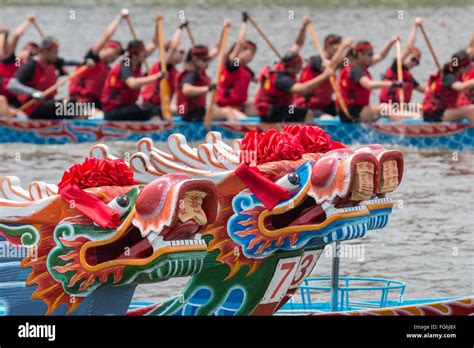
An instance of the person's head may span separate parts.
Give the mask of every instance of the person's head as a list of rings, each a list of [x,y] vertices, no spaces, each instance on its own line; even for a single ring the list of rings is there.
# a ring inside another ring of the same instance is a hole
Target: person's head
[[[111,40],[107,41],[103,47],[99,52],[99,56],[100,60],[107,64],[109,64],[115,61],[119,56],[123,54],[123,49],[121,43],[117,41],[116,41]]]
[[[53,37],[49,36],[45,38],[44,38],[41,43],[39,49],[39,53],[44,60],[45,61],[49,64],[53,64],[58,60],[59,43],[57,39]]]
[[[246,40],[244,44],[237,57],[239,61],[239,63],[243,65],[243,66],[247,66],[253,59],[255,55],[257,48],[256,44],[250,40]],[[230,53],[235,45],[235,44],[231,47]]]
[[[406,68],[410,69],[418,65],[419,65],[421,57],[421,52],[418,48],[414,47],[413,47],[407,57],[404,59],[403,64]]]
[[[281,62],[282,64],[286,73],[290,75],[295,76],[301,71],[303,65],[303,61],[301,56],[298,53],[294,52],[288,52],[282,57]]]
[[[39,53],[39,45],[33,42],[28,42],[21,50],[19,54],[19,57],[21,61],[26,61],[28,60]]]
[[[443,74],[453,73],[457,76],[461,76],[469,70],[471,66],[471,60],[469,56],[465,50],[460,50],[452,55],[450,62],[446,63],[443,67]]]
[[[365,66],[369,66],[372,64],[374,52],[373,51],[373,47],[370,42],[366,41],[358,41],[355,46],[353,46],[351,50],[351,54],[352,58],[361,64]]]
[[[332,58],[340,45],[342,41],[342,37],[336,34],[330,34],[325,38],[324,43],[324,49],[326,53],[327,58],[330,59]]]
[[[185,54],[184,46],[180,43],[172,52],[169,61],[173,66],[175,66],[183,62]],[[171,48],[171,41],[167,42],[165,46],[165,50],[168,52]]]
[[[143,41],[139,40],[133,40],[128,43],[127,48],[127,52],[132,62],[135,62],[140,64],[144,62],[146,58],[146,49],[144,44]]]
[[[189,50],[186,56],[186,63],[190,64],[197,70],[206,70],[208,66],[210,59],[209,52],[207,47],[203,45],[197,45],[195,46]]]

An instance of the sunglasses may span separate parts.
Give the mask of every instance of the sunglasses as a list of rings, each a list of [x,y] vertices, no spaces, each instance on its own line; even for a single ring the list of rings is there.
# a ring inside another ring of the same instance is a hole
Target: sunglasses
[[[411,60],[414,64],[419,65],[420,63],[419,59],[417,57],[413,56],[411,59]]]
[[[373,51],[364,51],[364,54],[369,55],[367,56],[373,57],[374,53]]]

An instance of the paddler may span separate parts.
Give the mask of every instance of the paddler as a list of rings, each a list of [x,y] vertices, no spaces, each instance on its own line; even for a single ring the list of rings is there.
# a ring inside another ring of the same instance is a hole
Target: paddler
[[[226,55],[225,61],[219,79],[219,83],[217,89],[217,105],[220,107],[227,107],[231,108],[233,113],[237,114],[236,118],[243,119],[248,115],[255,115],[257,112],[252,103],[247,103],[248,95],[248,90],[251,82],[257,82],[254,72],[248,66],[253,59],[256,53],[257,47],[255,43],[246,39],[248,15],[245,11],[242,14],[242,20],[240,26],[237,41],[231,46]]]
[[[109,65],[115,61],[124,52],[120,42],[111,40],[122,20],[128,17],[128,13],[122,12],[117,18],[112,21],[101,36],[87,52],[84,57],[84,61],[93,61],[94,65],[70,81],[69,90],[70,100],[74,102],[85,103],[94,103],[95,109],[101,109],[100,96],[110,69]],[[79,70],[85,63],[78,67]]]
[[[474,122],[474,104],[457,106],[456,104],[460,92],[474,89],[474,79],[463,80],[463,75],[467,73],[471,67],[471,58],[464,49],[455,53],[439,72],[430,76],[425,93],[422,106],[423,110],[423,119],[428,122],[455,121],[466,119]]]
[[[141,88],[162,78],[164,74],[159,72],[146,76],[141,72],[142,65],[148,57],[155,51],[158,46],[158,38],[157,25],[155,25],[155,31],[153,39],[146,47],[142,40],[133,40],[129,42],[126,50],[126,54],[121,61],[116,64],[109,72],[103,89],[101,95],[101,103],[105,119],[110,120],[124,120],[137,121],[149,120],[154,117],[159,117],[151,111],[137,104]],[[158,12],[155,18],[157,22],[161,14]]]
[[[19,41],[27,29],[35,20],[35,15],[29,15],[13,32],[10,41],[8,37],[9,32],[7,27],[2,27],[0,30],[0,95],[5,97],[10,105],[15,108],[20,106],[20,102],[15,94],[11,92],[7,89],[8,82],[18,69],[20,65],[25,63],[35,55],[37,54],[39,48],[37,44],[33,42],[28,42],[16,57],[15,52]]]
[[[333,74],[333,70],[330,65],[324,69],[323,73],[305,82],[298,82],[297,77],[303,66],[303,59],[299,53],[304,43],[306,30],[307,26],[311,21],[309,17],[305,17],[294,44],[290,51],[283,56],[280,62],[270,67],[266,67],[261,71],[260,76],[259,88],[255,97],[254,103],[262,122],[304,122],[308,110],[306,107],[300,108],[294,105],[294,94],[310,94],[313,90],[319,86]]]
[[[23,111],[32,119],[51,119],[61,117],[60,115],[56,115],[56,101],[54,98],[56,94],[56,90],[45,96],[43,92],[56,83],[57,79],[57,67],[59,44],[57,39],[53,37],[47,37],[42,40],[39,49],[39,53],[19,68],[10,80],[7,86],[10,91],[16,94],[20,102],[24,104],[32,98],[37,100],[37,102]]]
[[[203,121],[206,111],[206,98],[207,94],[217,88],[216,84],[212,83],[210,78],[206,72],[210,61],[217,56],[223,38],[221,34],[214,48],[210,50],[204,45],[197,45],[193,47],[187,52],[184,64],[184,69],[178,73],[176,78],[177,108],[177,113],[182,117],[183,121],[190,122],[199,122]],[[230,107],[221,107],[215,106],[211,115],[213,119],[222,119],[230,121],[236,121],[238,116],[234,113]],[[230,21],[226,20],[224,26],[231,26]]]
[[[418,48],[414,47],[417,29],[423,22],[422,18],[416,18],[408,37],[406,46],[401,53],[403,77],[403,85],[404,103],[409,103],[411,100],[412,94],[414,90],[424,93],[425,87],[416,80],[411,73],[411,69],[412,69],[420,64],[421,52]],[[381,88],[379,98],[381,103],[399,103],[399,88],[392,87]],[[398,80],[398,75],[397,60],[394,59],[393,63],[385,73],[383,80],[388,81],[394,81]]]
[[[378,54],[374,54],[373,47],[371,43],[367,41],[360,41],[355,44],[349,52],[349,64],[345,65],[341,71],[339,77],[339,86],[341,94],[348,108],[349,113],[351,117],[349,118],[340,110],[339,115],[342,122],[364,122],[374,120],[378,118],[383,114],[390,115],[392,112],[387,104],[374,105],[370,103],[370,96],[373,89],[388,87],[401,87],[404,85],[396,81],[377,81],[373,80],[368,68],[378,63],[384,59],[392,47],[399,38],[396,36],[389,40],[385,46]]]
[[[470,43],[466,51],[466,52],[471,59],[471,63],[470,68],[463,76],[462,80],[465,81],[474,80],[474,34],[471,39]],[[474,104],[474,89],[469,89],[461,92],[458,98],[457,102],[457,106],[466,106]]]
[[[175,92],[176,86],[177,66],[183,62],[185,54],[184,48],[181,42],[182,31],[188,24],[187,20],[179,25],[170,41],[165,44],[167,71],[167,79],[169,83],[170,90],[170,102],[173,97]],[[161,102],[160,79],[144,86],[141,91],[143,107],[151,111],[152,114],[162,117]],[[161,72],[161,60],[159,60],[153,64],[149,72],[149,76]],[[176,110],[172,110],[172,113],[176,113]]]
[[[295,99],[295,105],[300,108],[309,108],[315,118],[338,115],[336,104],[333,98],[333,91],[329,79],[326,79],[310,93],[306,95],[297,95]],[[345,55],[352,44],[351,37],[343,41],[341,36],[334,34],[328,34],[324,40],[324,52],[325,58],[329,61],[329,65],[334,68],[341,66],[342,61]],[[309,58],[300,76],[299,81],[301,83],[308,81],[320,75],[324,72],[325,68],[322,57],[318,55],[314,55]]]

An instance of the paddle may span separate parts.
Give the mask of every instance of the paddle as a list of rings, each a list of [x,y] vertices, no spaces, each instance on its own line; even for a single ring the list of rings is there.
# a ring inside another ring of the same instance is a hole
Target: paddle
[[[55,84],[50,87],[44,91],[43,92],[44,97],[46,97],[53,92],[70,80],[75,77],[81,74],[90,67],[90,66],[86,64],[76,70],[71,74],[64,78],[60,80]],[[36,103],[40,101],[36,99],[31,99],[28,101],[20,107],[20,110],[24,110]]]
[[[138,37],[136,33],[135,28],[129,16],[130,12],[128,9],[122,9],[122,14],[127,16],[125,18],[131,34],[133,39],[138,41]],[[148,72],[150,70],[149,65],[146,59],[145,58],[144,64]]]
[[[420,28],[426,43],[429,49],[437,67],[439,71],[443,69],[442,68],[440,63],[436,55],[432,45],[428,36],[424,28],[423,23],[420,23],[419,26]]]
[[[253,26],[266,42],[280,60],[282,59],[282,56],[278,50],[273,44],[268,37],[261,29],[257,23],[255,21],[249,13],[248,15],[248,19]]]
[[[35,28],[42,39],[44,39],[46,35],[45,35],[43,31],[39,25],[36,21],[37,20],[32,20],[32,22],[31,22]]]
[[[161,104],[162,114],[165,120],[172,124],[172,119],[170,105],[170,86],[167,77],[163,77],[160,82],[160,90]],[[163,19],[160,15],[157,22],[158,27],[159,43],[160,59],[161,67],[161,71],[166,74],[167,73],[167,69],[166,54],[164,42],[164,32]]]
[[[335,77],[335,75],[330,75],[329,79],[331,86],[335,94],[341,108],[347,118],[352,119],[346,104],[339,90]],[[313,40],[317,48],[324,65],[328,66],[329,62],[320,43],[319,39],[314,28],[312,21],[310,21],[308,25],[309,30]]]
[[[196,46],[196,42],[193,35],[189,25],[189,21],[188,23],[186,19],[184,16],[181,22],[181,23],[185,23],[187,22],[187,25],[185,26],[189,39],[191,43],[192,47],[194,47]]]
[[[222,31],[222,39],[221,44],[219,50],[219,59],[216,71],[214,78],[214,84],[218,84],[221,71],[224,63],[225,57],[224,52],[225,54],[225,49],[227,40],[228,32],[231,25],[224,24]],[[217,94],[217,89],[214,89],[211,93],[211,97],[204,119],[204,124],[205,128],[209,130],[211,125],[211,119],[214,106],[216,102]]]
[[[401,45],[400,38],[398,38],[396,42],[397,65],[397,72],[398,82],[403,83],[403,70],[401,51]],[[403,87],[398,88],[399,97],[400,111],[402,111],[401,108],[403,107],[404,101],[404,91]]]

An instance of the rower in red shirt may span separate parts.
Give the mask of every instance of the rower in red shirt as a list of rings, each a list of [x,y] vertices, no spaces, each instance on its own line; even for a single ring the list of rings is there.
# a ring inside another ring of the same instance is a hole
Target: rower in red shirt
[[[18,69],[20,65],[25,63],[35,55],[38,53],[38,44],[31,42],[27,43],[20,52],[18,56],[14,55],[19,41],[29,26],[31,24],[35,21],[35,17],[33,15],[29,15],[26,20],[16,28],[13,33],[11,39],[7,38],[9,33],[8,28],[4,27],[0,28],[0,96],[3,96],[2,100],[7,100],[7,102],[11,107],[9,110],[9,114],[13,115],[16,113],[15,108],[20,107],[20,103],[15,94],[11,92],[7,89],[8,82]],[[4,106],[1,114],[5,115],[6,110]]]
[[[57,66],[59,45],[57,39],[50,37],[46,37],[41,43],[39,53],[27,62],[21,66],[10,80],[7,87],[10,91],[16,94],[20,102],[23,104],[33,98],[38,102],[23,111],[32,119],[48,119],[62,117],[56,114],[56,102],[54,98],[56,91],[44,96],[43,92],[56,83],[57,77]]]
[[[206,72],[210,61],[217,56],[222,40],[222,31],[215,46],[210,50],[204,45],[196,45],[187,52],[184,64],[184,69],[176,75],[177,113],[181,116],[183,121],[190,122],[202,122],[206,113],[206,98],[207,94],[217,88],[216,84],[212,83],[210,78]],[[212,120],[222,119],[233,122],[238,120],[237,116],[230,107],[223,107],[215,106],[212,113]],[[230,21],[226,20],[223,25],[230,27],[231,25]]]
[[[466,81],[474,79],[474,34],[471,39],[470,44],[467,49],[466,52],[471,59],[471,66],[467,73],[465,73],[462,80]],[[474,104],[474,89],[469,89],[461,92],[458,98],[457,105],[460,106],[464,106]]]
[[[467,73],[471,66],[471,59],[464,49],[455,53],[449,62],[444,65],[441,71],[431,76],[428,82],[422,105],[423,111],[423,119],[428,122],[455,121],[465,119],[474,121],[474,104],[458,106],[456,104],[460,92],[474,89],[474,79],[462,81],[463,75]]]
[[[421,51],[414,46],[417,28],[423,23],[422,18],[417,18],[414,22],[408,38],[406,47],[401,52],[402,61],[403,79],[404,103],[409,103],[411,100],[412,94],[414,90],[423,93],[425,89],[425,86],[418,83],[411,73],[411,69],[420,64],[421,55]],[[387,87],[381,89],[379,97],[381,103],[399,103],[399,93],[397,88],[393,87]],[[385,73],[383,80],[390,81],[394,81],[398,80],[398,75],[397,60],[395,59],[389,69]]]
[[[176,84],[176,77],[178,73],[176,67],[183,62],[185,53],[181,40],[182,30],[189,24],[186,22],[182,22],[175,32],[171,41],[167,42],[165,45],[167,69],[167,79],[169,83],[170,91],[170,102],[175,94]],[[160,79],[144,86],[141,91],[143,107],[151,111],[152,114],[162,117],[160,86],[161,79]],[[149,72],[150,75],[158,73],[161,71],[161,59],[153,64]],[[174,115],[177,111],[176,108],[172,107],[172,112]]]
[[[248,16],[247,12],[242,12],[242,20],[237,40],[227,52],[225,62],[222,68],[217,89],[217,105],[220,107],[230,107],[238,119],[244,119],[247,115],[256,114],[256,110],[251,103],[247,103],[248,95],[248,90],[251,82],[257,82],[255,75],[248,65],[254,58],[257,48],[255,43],[246,39],[247,25]]]
[[[163,73],[159,72],[148,76],[144,76],[141,71],[141,67],[147,56],[147,49],[141,40],[134,40],[128,43],[126,56],[112,68],[107,77],[104,88],[101,95],[101,102],[105,119],[110,120],[128,120],[132,121],[145,120],[149,120],[156,115],[152,114],[149,110],[142,107],[136,104],[140,93],[140,88],[156,81],[163,77]]]
[[[88,51],[84,57],[84,61],[92,60],[94,65],[70,81],[69,90],[70,100],[74,102],[85,103],[94,103],[95,108],[100,109],[100,96],[110,69],[109,65],[115,61],[123,52],[122,45],[117,41],[112,41],[111,38],[116,31],[121,21],[129,15],[125,13],[121,13],[121,15],[109,24],[106,30]],[[80,66],[77,69],[81,68],[85,63]]]
[[[336,103],[333,98],[333,91],[329,79],[328,78],[310,93],[306,95],[297,95],[294,103],[299,108],[309,108],[314,117],[318,118],[322,116],[332,116],[337,115]],[[333,69],[340,66],[347,49],[352,45],[352,39],[342,40],[341,36],[334,34],[329,34],[324,41],[324,55]],[[325,68],[321,56],[316,55],[310,57],[299,78],[299,82],[306,82],[323,73]]]
[[[262,122],[303,122],[308,112],[306,105],[299,107],[294,104],[294,94],[309,95],[312,91],[326,81],[333,72],[331,66],[326,67],[322,73],[304,82],[298,82],[297,77],[303,66],[303,60],[299,53],[303,44],[304,44],[306,28],[310,21],[309,17],[305,17],[294,44],[290,51],[283,56],[280,62],[270,67],[266,67],[261,71],[259,81],[259,88],[254,100],[254,104],[257,109]]]
[[[339,77],[339,86],[342,98],[343,98],[350,114],[351,118],[348,118],[342,111],[338,112],[342,122],[362,122],[374,120],[378,118],[383,114],[390,115],[392,114],[388,104],[372,105],[370,101],[371,90],[374,89],[395,86],[395,87],[402,86],[396,81],[374,81],[368,69],[372,65],[376,64],[384,59],[393,45],[397,40],[399,36],[395,36],[386,45],[379,54],[374,55],[373,48],[370,42],[366,41],[360,41],[349,51],[349,63],[341,71]],[[341,109],[338,101],[338,106],[341,111]]]

